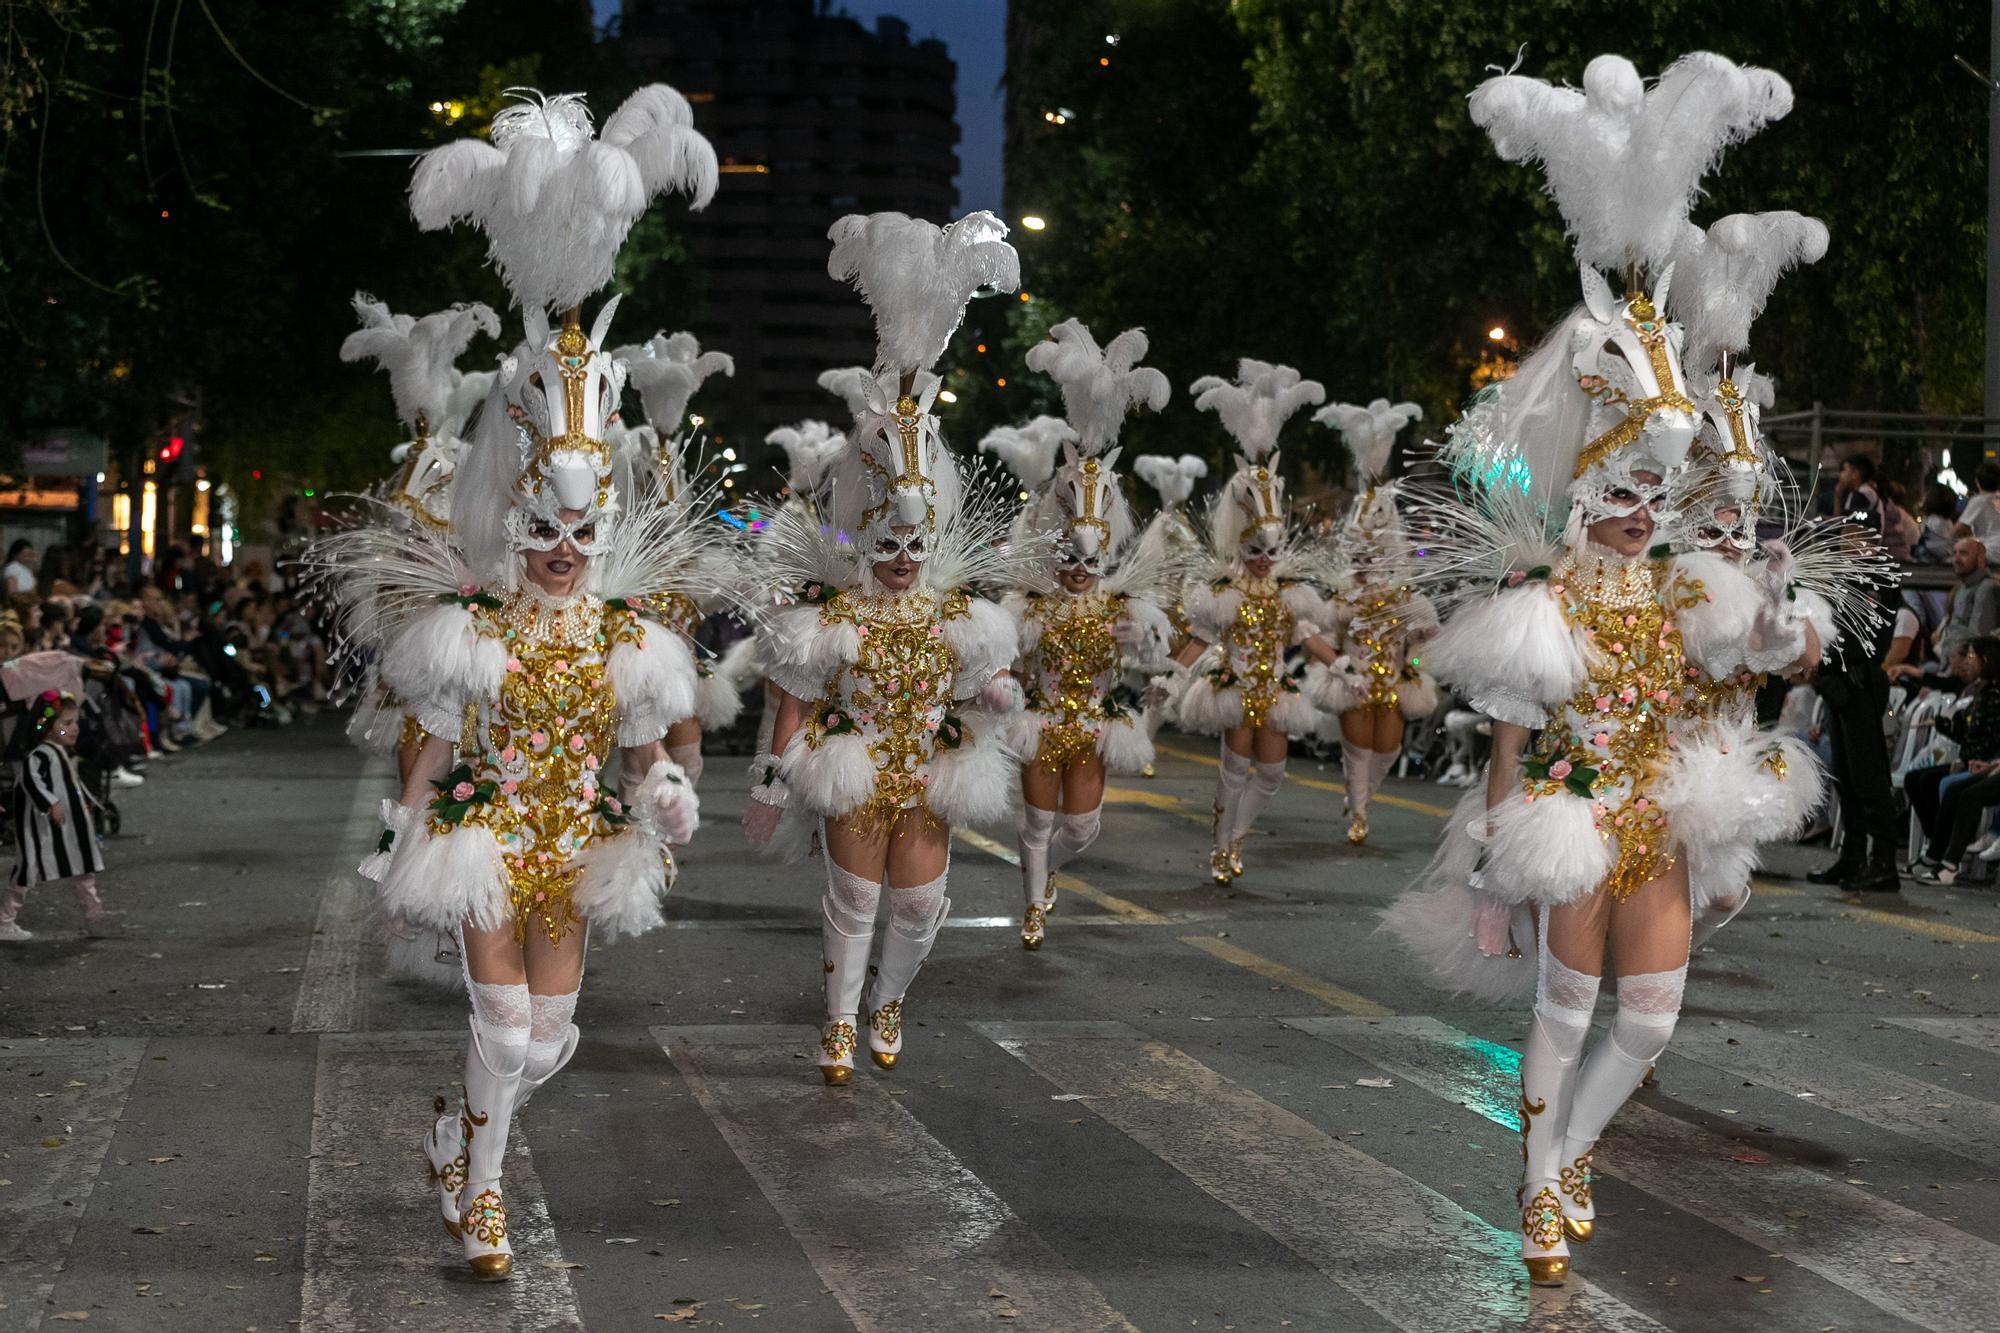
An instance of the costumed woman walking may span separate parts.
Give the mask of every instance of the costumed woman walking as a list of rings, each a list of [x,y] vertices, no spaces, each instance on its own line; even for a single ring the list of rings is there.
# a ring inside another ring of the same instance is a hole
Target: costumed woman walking
[[[1207,522],[1206,570],[1190,581],[1181,604],[1190,636],[1173,660],[1192,669],[1181,687],[1178,712],[1184,726],[1221,737],[1210,862],[1211,876],[1224,885],[1245,873],[1240,849],[1257,816],[1284,781],[1289,736],[1311,730],[1318,716],[1286,658],[1294,646],[1329,667],[1338,653],[1318,632],[1331,623],[1332,609],[1310,546],[1292,527],[1278,465],[1277,439],[1284,422],[1301,408],[1324,401],[1324,389],[1292,368],[1245,358],[1233,383],[1208,375],[1191,385],[1199,409],[1216,412],[1240,449],[1236,470],[1211,502]]]
[[[1137,365],[1148,347],[1143,332],[1130,329],[1101,348],[1084,324],[1073,319],[1057,325],[1025,355],[1028,366],[1054,378],[1063,389],[1068,425],[1059,469],[1048,456],[1030,463],[1039,485],[1020,521],[1025,529],[1053,537],[1054,593],[1011,593],[1003,603],[1019,623],[1019,673],[1027,696],[1019,747],[1025,758],[1017,841],[1025,902],[1021,938],[1028,951],[1041,948],[1056,897],[1052,876],[1097,840],[1108,771],[1135,775],[1150,766],[1154,751],[1141,700],[1123,697],[1122,669],[1165,671],[1172,628],[1158,601],[1177,592],[1179,562],[1160,537],[1141,547],[1117,467],[1116,441],[1127,413],[1141,406],[1157,411],[1167,402],[1171,387],[1162,372]]]
[[[532,94],[495,116],[490,141],[456,141],[421,158],[412,185],[412,213],[425,230],[467,219],[486,234],[492,259],[520,307],[526,337],[503,362],[452,480],[449,539],[414,524],[399,573],[376,572],[380,609],[399,630],[385,644],[381,676],[426,736],[406,782],[380,891],[383,910],[422,926],[457,933],[472,1006],[460,1112],[440,1114],[423,1142],[443,1220],[477,1276],[505,1278],[513,1263],[501,1175],[510,1123],[524,1100],[568,1061],[580,1036],[573,1019],[590,934],[601,942],[662,924],[660,901],[673,875],[668,843],[686,842],[697,819],[693,791],[662,745],[669,727],[695,711],[695,665],[680,637],[634,610],[663,595],[690,594],[706,536],[687,510],[628,493],[605,437],[624,379],[606,344],[615,297],[585,330],[577,307],[609,280],[618,246],[654,194],[682,189],[701,207],[715,190],[716,158],[677,92],[658,84],[636,91],[595,134],[581,97]]]
[[[930,411],[942,384],[931,371],[978,289],[1014,290],[1019,262],[998,219],[981,211],[943,228],[896,213],[845,216],[831,230],[830,274],[854,282],[874,312],[879,353],[848,440],[812,505],[781,509],[758,540],[755,585],[794,590],[791,604],[759,613],[763,652],[779,695],[771,748],[744,820],[749,840],[797,855],[817,841],[827,861],[822,920],[825,1019],[815,1058],[828,1086],[851,1080],[876,921],[886,880],[890,920],[866,1005],[869,1058],[887,1071],[902,1054],[907,989],[933,946],[950,905],[945,896],[952,824],[994,822],[1009,813],[1018,760],[1003,739],[1022,697],[1007,668],[1015,653],[1016,628],[1001,607],[966,591],[967,584],[1004,582],[1041,553],[1005,540],[1012,512],[990,488],[968,487]]]
[[[1570,1268],[1569,1244],[1593,1234],[1592,1151],[1605,1125],[1668,1045],[1682,1002],[1692,921],[1687,850],[1736,817],[1730,788],[1690,777],[1758,761],[1755,751],[1721,752],[1714,732],[1683,717],[1684,690],[1695,675],[1724,680],[1757,659],[1801,669],[1820,658],[1819,635],[1782,600],[1726,560],[1654,546],[1670,522],[1697,422],[1680,366],[1681,331],[1664,319],[1673,252],[1702,175],[1723,150],[1788,109],[1789,89],[1776,76],[1703,53],[1682,58],[1649,88],[1628,61],[1606,55],[1589,63],[1580,92],[1509,74],[1486,81],[1471,97],[1471,113],[1509,160],[1540,159],[1577,247],[1584,300],[1508,380],[1482,396],[1452,430],[1444,458],[1470,499],[1443,494],[1425,505],[1438,572],[1475,577],[1476,595],[1449,615],[1428,656],[1431,669],[1495,723],[1483,812],[1462,810],[1440,860],[1457,855],[1462,882],[1438,891],[1476,905],[1457,960],[1466,967],[1534,941],[1537,995],[1521,1065],[1521,1254],[1531,1282],[1559,1285]],[[1618,1012],[1606,1037],[1584,1053],[1607,950],[1617,973]],[[1599,269],[1626,274],[1626,294],[1616,296]]]
[[[1345,558],[1347,577],[1335,590],[1333,628],[1338,635],[1341,657],[1333,669],[1309,671],[1319,688],[1309,690],[1314,702],[1337,718],[1343,760],[1349,843],[1359,845],[1368,838],[1368,802],[1402,751],[1405,722],[1427,719],[1438,704],[1436,688],[1417,660],[1416,647],[1437,631],[1437,616],[1427,597],[1411,589],[1412,554],[1399,509],[1397,483],[1385,477],[1396,434],[1422,413],[1418,405],[1377,399],[1366,405],[1339,403],[1322,408],[1312,419],[1339,430],[1354,456],[1360,494],[1336,538]]]

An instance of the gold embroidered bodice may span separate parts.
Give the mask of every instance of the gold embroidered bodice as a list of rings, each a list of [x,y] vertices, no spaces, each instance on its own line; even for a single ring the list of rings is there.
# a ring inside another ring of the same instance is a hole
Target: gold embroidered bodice
[[[1362,676],[1365,690],[1360,706],[1394,710],[1398,705],[1397,683],[1413,674],[1410,662],[1412,634],[1410,619],[1412,592],[1406,585],[1357,585],[1343,608],[1349,613],[1344,647],[1353,665]]]
[[[1589,791],[1599,836],[1615,845],[1615,858],[1604,887],[1621,900],[1673,866],[1667,812],[1660,808],[1655,794],[1668,761],[1672,722],[1681,710],[1689,670],[1672,615],[1699,602],[1704,595],[1698,581],[1669,582],[1669,565],[1665,561],[1599,559],[1588,555],[1566,560],[1550,581],[1549,593],[1557,599],[1573,632],[1589,642],[1587,679],[1577,693],[1551,715],[1532,756],[1524,765],[1523,785],[1528,798]]]
[[[460,773],[470,768],[470,777],[442,793],[441,801],[458,796],[468,807],[453,821],[434,804],[430,821],[435,834],[461,823],[486,827],[497,841],[508,876],[511,911],[517,937],[523,937],[531,915],[556,944],[576,920],[570,901],[580,872],[574,860],[591,841],[624,831],[623,806],[600,789],[600,773],[615,751],[618,707],[606,670],[610,648],[621,641],[639,642],[644,630],[634,614],[585,594],[557,603],[524,590],[495,607],[473,607],[478,633],[501,640],[508,653],[498,697],[475,705],[475,744],[464,751]]]
[[[1239,606],[1222,644],[1229,672],[1236,678],[1228,683],[1241,689],[1242,726],[1260,728],[1281,690],[1285,680],[1284,657],[1297,621],[1282,597],[1282,585],[1275,579],[1258,580],[1246,575],[1235,575],[1229,585],[1240,594]]]
[[[1025,664],[1028,706],[1041,714],[1040,742],[1035,761],[1058,769],[1095,753],[1096,726],[1108,718],[1107,695],[1117,680],[1120,654],[1112,630],[1125,611],[1123,600],[1099,590],[1074,595],[1062,594],[1030,598],[1027,614],[1042,621],[1038,645]]]
[[[950,711],[958,668],[957,658],[943,634],[946,621],[967,614],[968,596],[954,592],[941,598],[926,590],[913,589],[904,593],[867,595],[846,591],[835,593],[820,609],[821,626],[853,624],[858,634],[858,659],[827,682],[806,727],[806,745],[816,748],[829,736],[859,734],[877,771],[872,795],[849,817],[865,827],[888,827],[902,811],[923,807],[932,757],[938,748],[955,748],[963,733]]]

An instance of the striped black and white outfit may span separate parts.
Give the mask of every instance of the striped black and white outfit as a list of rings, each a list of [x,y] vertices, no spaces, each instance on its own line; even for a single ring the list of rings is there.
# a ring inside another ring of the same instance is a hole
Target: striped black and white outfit
[[[46,740],[21,760],[13,794],[11,816],[16,837],[17,859],[11,883],[23,889],[45,882],[98,873],[104,869],[93,813],[69,751]],[[50,820],[49,809],[58,805],[66,811],[66,821],[59,825]]]

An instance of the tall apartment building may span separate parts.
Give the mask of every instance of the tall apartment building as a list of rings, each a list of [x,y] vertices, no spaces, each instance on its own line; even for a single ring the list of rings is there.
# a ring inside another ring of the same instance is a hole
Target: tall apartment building
[[[730,353],[737,363],[734,379],[712,379],[703,391],[717,429],[732,445],[758,444],[769,429],[810,415],[846,426],[842,406],[815,383],[823,368],[872,361],[874,342],[867,311],[852,289],[827,277],[828,227],[845,213],[895,210],[943,223],[955,214],[958,137],[953,62],[940,40],[911,41],[907,22],[883,16],[871,30],[823,0],[623,0],[622,47],[637,72],[672,83],[693,101],[697,126],[713,143],[723,164],[721,187],[710,208],[690,218],[690,246],[707,295],[694,329],[705,347]]]

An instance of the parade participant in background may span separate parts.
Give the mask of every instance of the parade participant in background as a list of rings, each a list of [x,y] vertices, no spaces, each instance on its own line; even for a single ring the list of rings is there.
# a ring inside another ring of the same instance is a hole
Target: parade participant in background
[[[708,536],[685,509],[625,490],[605,437],[625,376],[606,348],[615,297],[585,329],[578,306],[610,279],[618,247],[653,195],[678,189],[702,207],[715,190],[717,162],[679,93],[658,84],[637,90],[596,133],[581,97],[528,94],[494,118],[490,140],[455,141],[421,158],[412,182],[412,213],[425,230],[467,219],[486,233],[492,259],[520,308],[526,336],[503,361],[451,483],[449,537],[414,523],[397,567],[379,575],[378,612],[397,629],[384,648],[381,676],[426,735],[406,781],[380,897],[390,914],[457,935],[472,1005],[461,1111],[440,1114],[423,1142],[444,1222],[479,1277],[506,1277],[513,1262],[500,1174],[511,1120],[524,1099],[568,1062],[580,1036],[573,1019],[589,934],[603,941],[656,926],[674,865],[667,844],[685,842],[697,821],[695,795],[662,743],[671,726],[694,712],[695,668],[682,638],[636,611],[651,598],[686,592]]]
[[[1181,686],[1178,713],[1184,727],[1221,736],[1210,864],[1215,882],[1225,885],[1244,873],[1240,847],[1257,816],[1284,781],[1289,736],[1312,729],[1317,714],[1285,656],[1295,646],[1325,666],[1335,661],[1337,652],[1319,633],[1332,619],[1319,552],[1290,523],[1276,447],[1280,428],[1295,411],[1324,401],[1324,388],[1291,368],[1245,358],[1234,383],[1209,375],[1193,382],[1197,408],[1216,412],[1240,449],[1236,470],[1209,505],[1203,570],[1190,580],[1181,604],[1190,635],[1174,660],[1190,672]]]
[[[1410,588],[1413,555],[1398,506],[1398,485],[1386,476],[1395,434],[1422,415],[1418,405],[1377,399],[1366,405],[1332,403],[1315,414],[1313,421],[1338,429],[1354,456],[1359,494],[1347,520],[1335,536],[1348,573],[1335,589],[1333,629],[1338,636],[1342,659],[1331,669],[1310,668],[1313,701],[1337,719],[1345,779],[1349,843],[1358,845],[1367,839],[1369,797],[1387,775],[1402,750],[1404,722],[1427,719],[1437,705],[1437,690],[1417,659],[1417,646],[1437,630],[1436,614],[1428,599]]]
[[[779,511],[757,544],[755,584],[792,589],[792,604],[762,612],[759,633],[780,700],[771,743],[776,758],[754,787],[744,829],[752,842],[799,855],[817,838],[827,861],[822,923],[825,1019],[815,1057],[828,1086],[851,1080],[869,958],[885,879],[890,919],[866,1008],[870,1058],[880,1069],[894,1069],[902,1051],[907,991],[946,918],[951,825],[994,822],[1008,814],[1018,761],[1003,739],[1023,696],[1006,669],[1015,652],[1016,629],[1002,608],[965,590],[999,581],[1039,558],[1035,545],[1005,541],[1013,509],[991,488],[973,484],[947,449],[932,406],[941,384],[931,371],[977,290],[1013,291],[1019,263],[998,219],[979,211],[943,228],[896,213],[845,216],[831,228],[830,274],[854,283],[873,310],[879,351],[851,432],[813,506]]]
[[[1482,395],[1452,430],[1444,458],[1463,490],[1424,499],[1438,575],[1469,581],[1474,595],[1448,614],[1428,657],[1432,671],[1494,720],[1494,749],[1482,809],[1463,804],[1412,915],[1452,900],[1477,903],[1445,945],[1454,964],[1504,966],[1509,944],[1537,956],[1537,996],[1522,1062],[1521,1255],[1533,1283],[1561,1284],[1570,1266],[1568,1243],[1592,1235],[1591,1156],[1602,1129],[1668,1044],[1681,1006],[1691,932],[1688,850],[1739,816],[1685,777],[1725,763],[1707,727],[1688,724],[1681,709],[1690,669],[1720,681],[1756,658],[1803,669],[1821,656],[1817,633],[1728,561],[1656,548],[1698,423],[1679,363],[1681,331],[1664,318],[1674,250],[1702,175],[1723,149],[1788,109],[1790,89],[1776,76],[1703,53],[1683,58],[1649,88],[1628,61],[1604,55],[1589,63],[1581,92],[1510,74],[1491,78],[1471,96],[1471,113],[1509,160],[1540,160],[1577,246],[1584,300],[1510,378]],[[1583,1055],[1607,950],[1617,973],[1618,1012],[1608,1035]],[[1627,274],[1627,292],[1616,296],[1599,269]],[[1440,887],[1441,863],[1455,859],[1456,878]]]
[[[689,458],[700,424],[683,431],[688,403],[705,379],[717,373],[733,377],[734,359],[719,351],[702,352],[694,335],[685,331],[668,336],[663,330],[645,343],[614,350],[645,410],[646,424],[633,427],[614,422],[609,433],[613,445],[635,474],[637,488],[656,490],[668,504],[689,506],[715,488],[691,488]],[[719,670],[694,637],[704,618],[729,603],[734,586],[734,553],[718,547],[713,563],[691,582],[706,591],[695,597],[673,597],[643,609],[683,637],[696,659],[698,677],[696,716],[677,723],[666,738],[669,756],[686,771],[690,783],[698,783],[703,769],[702,744],[704,732],[712,734],[729,728],[741,711],[741,698],[732,676]],[[700,459],[691,472],[702,472]]]
[[[1052,876],[1094,842],[1099,832],[1107,771],[1136,774],[1151,765],[1153,749],[1142,700],[1123,695],[1122,667],[1164,671],[1172,628],[1159,604],[1178,593],[1180,562],[1159,538],[1142,547],[1117,468],[1117,440],[1126,414],[1142,406],[1158,412],[1167,402],[1171,387],[1162,372],[1137,365],[1148,347],[1141,330],[1126,331],[1101,348],[1084,324],[1072,319],[1057,325],[1025,355],[1028,366],[1053,378],[1063,389],[1068,429],[1041,432],[1026,450],[1011,449],[1010,462],[1031,498],[1021,520],[1024,530],[1050,535],[1055,592],[1011,592],[1004,603],[1020,625],[1018,674],[1027,696],[1018,748],[1025,758],[1017,839],[1025,902],[1021,941],[1027,950],[1040,949],[1056,898]]]
[[[122,934],[115,912],[107,910],[98,891],[97,876],[104,868],[94,810],[95,803],[78,776],[74,755],[80,728],[80,711],[75,693],[47,690],[30,699],[10,741],[8,759],[14,770],[11,817],[16,856],[14,871],[0,893],[0,941],[23,942],[34,937],[16,921],[29,890],[39,884],[68,879],[84,920],[84,933],[92,939]]]

